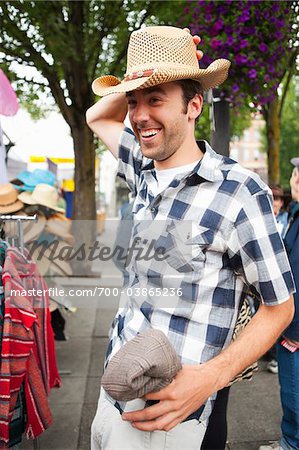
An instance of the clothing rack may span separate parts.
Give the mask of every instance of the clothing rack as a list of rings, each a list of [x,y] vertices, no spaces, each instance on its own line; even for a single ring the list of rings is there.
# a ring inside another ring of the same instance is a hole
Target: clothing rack
[[[19,247],[21,252],[24,253],[24,239],[23,224],[22,222],[26,221],[30,221],[37,222],[38,218],[36,214],[34,216],[10,215],[0,215],[0,221],[4,221],[5,222],[9,221],[13,221],[17,222],[18,230]],[[33,446],[34,450],[41,450],[39,440],[37,436],[33,441]]]
[[[18,229],[18,233],[19,245],[21,251],[23,254],[24,248],[24,237],[22,221],[32,221],[37,222],[38,220],[36,213],[34,216],[8,215],[0,215],[0,221],[13,221],[17,222]]]

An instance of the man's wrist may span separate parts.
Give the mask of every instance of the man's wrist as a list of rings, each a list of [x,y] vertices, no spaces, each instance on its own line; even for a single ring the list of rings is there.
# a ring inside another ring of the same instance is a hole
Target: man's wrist
[[[213,385],[211,394],[220,390],[229,384],[231,380],[234,376],[231,372],[230,367],[226,360],[221,356],[223,355],[219,355],[207,362],[199,365],[199,369],[201,373],[201,376],[205,376],[210,379]]]

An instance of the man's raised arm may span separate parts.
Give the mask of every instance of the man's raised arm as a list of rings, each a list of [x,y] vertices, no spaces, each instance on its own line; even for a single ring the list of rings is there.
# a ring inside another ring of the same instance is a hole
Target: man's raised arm
[[[124,128],[124,123],[123,123],[127,113],[127,102],[124,94],[112,94],[104,97],[87,110],[86,115],[86,120],[88,125],[91,129],[107,147],[111,152],[115,158],[118,158],[118,146],[120,135]]]

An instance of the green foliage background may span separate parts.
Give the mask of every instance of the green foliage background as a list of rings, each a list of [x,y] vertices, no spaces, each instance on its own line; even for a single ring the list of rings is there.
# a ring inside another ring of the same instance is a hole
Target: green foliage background
[[[299,76],[294,76],[289,87],[282,115],[280,141],[280,157],[281,179],[281,183],[285,188],[289,188],[289,181],[293,166],[290,163],[290,159],[294,157],[299,157],[299,123],[298,119],[299,115]]]

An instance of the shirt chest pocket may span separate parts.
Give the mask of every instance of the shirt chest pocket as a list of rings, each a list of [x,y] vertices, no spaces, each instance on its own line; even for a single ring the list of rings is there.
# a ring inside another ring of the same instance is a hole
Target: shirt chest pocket
[[[168,232],[165,243],[165,253],[167,256],[166,260],[168,264],[178,272],[182,273],[191,272],[196,272],[200,274],[205,265],[208,251],[218,254],[224,251],[224,241],[215,231],[199,225],[195,224],[191,222],[185,222],[172,226],[168,227]]]

